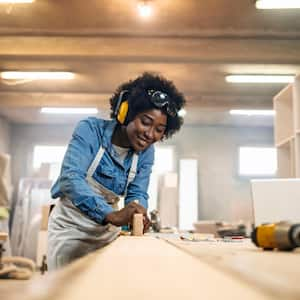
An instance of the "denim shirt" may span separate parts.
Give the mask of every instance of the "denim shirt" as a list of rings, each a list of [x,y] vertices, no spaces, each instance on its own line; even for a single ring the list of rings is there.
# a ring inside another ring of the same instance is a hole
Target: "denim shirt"
[[[114,211],[111,205],[106,202],[105,198],[93,191],[86,180],[87,171],[101,146],[105,149],[103,156],[92,177],[99,183],[116,194],[121,196],[125,192],[128,175],[131,165],[134,150],[130,149],[124,161],[121,160],[112,145],[111,140],[114,129],[117,124],[115,120],[105,120],[92,117],[87,119],[80,121],[74,131],[63,161],[60,176],[52,187],[51,192],[53,198],[61,197],[65,196],[71,200],[73,204],[95,221],[101,225],[106,215]],[[125,205],[132,201],[137,199],[142,206],[148,208],[148,196],[147,191],[152,167],[154,160],[154,147],[152,145],[145,150],[138,153],[138,162],[136,175],[132,182],[128,185],[125,197]]]

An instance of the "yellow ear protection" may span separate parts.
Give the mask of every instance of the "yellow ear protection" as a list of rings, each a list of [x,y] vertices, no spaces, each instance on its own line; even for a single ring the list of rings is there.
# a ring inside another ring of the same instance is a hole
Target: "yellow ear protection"
[[[120,124],[124,124],[127,116],[128,110],[128,101],[124,99],[123,99],[125,94],[128,93],[128,90],[122,90],[120,93],[114,112],[114,116]]]

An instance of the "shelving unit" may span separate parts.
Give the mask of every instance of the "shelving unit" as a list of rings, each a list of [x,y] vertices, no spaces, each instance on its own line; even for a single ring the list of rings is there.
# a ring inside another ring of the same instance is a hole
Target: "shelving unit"
[[[290,177],[295,177],[293,176],[295,172],[293,164],[293,144],[295,144],[291,141],[288,142],[283,144],[278,147],[277,148],[278,170],[278,174],[277,172],[278,177],[285,177],[283,178]]]
[[[293,177],[300,177],[300,76],[297,76],[293,84],[290,84],[277,94],[273,99],[274,109],[276,113],[275,116],[274,128],[275,146],[277,147],[278,159],[278,177],[288,178]]]

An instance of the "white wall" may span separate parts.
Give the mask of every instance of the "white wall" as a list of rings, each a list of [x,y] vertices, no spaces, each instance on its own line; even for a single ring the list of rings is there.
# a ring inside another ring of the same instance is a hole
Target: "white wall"
[[[10,137],[10,125],[8,121],[2,117],[0,117],[0,152],[6,153],[10,154],[10,142],[11,144]]]
[[[178,159],[183,158],[194,158],[198,160],[198,176],[199,184],[198,188],[199,206],[199,219],[207,219],[231,221],[237,221],[241,219],[252,221],[252,207],[249,180],[238,177],[238,147],[244,145],[273,145],[273,128],[249,128],[201,126],[202,127],[184,126],[180,132],[172,139],[168,143],[176,145]]]
[[[176,145],[176,158],[194,158],[198,160],[199,200],[199,219],[213,219],[231,221],[236,221],[240,219],[248,220],[252,220],[252,211],[249,181],[238,177],[238,147],[244,145],[273,145],[273,128],[248,128],[226,127],[200,126],[184,126],[181,131],[172,138],[163,144]],[[28,176],[32,170],[32,150],[34,144],[41,144],[45,143],[54,145],[68,143],[72,133],[74,126],[34,126],[14,125],[12,129],[12,153],[14,158],[13,162],[13,179],[16,182],[20,176]]]

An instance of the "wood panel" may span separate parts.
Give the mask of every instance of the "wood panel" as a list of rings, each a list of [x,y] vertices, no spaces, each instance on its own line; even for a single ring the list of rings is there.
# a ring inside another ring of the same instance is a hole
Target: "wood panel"
[[[157,61],[171,62],[200,63],[219,62],[223,63],[227,62],[258,63],[300,63],[299,55],[300,49],[300,41],[296,40],[262,40],[249,39],[195,38],[180,38],[121,37],[39,37],[0,36],[0,42],[1,46],[0,51],[0,56],[22,56],[26,57],[35,56],[36,58],[40,56],[62,57],[67,56],[68,58],[75,57],[78,59],[83,56],[86,59],[94,56],[105,59],[121,57],[128,61],[134,62],[143,60],[152,62]]]
[[[232,275],[238,279],[245,281],[268,294],[276,299],[295,300],[300,298],[300,285],[299,287],[300,270],[298,266],[300,265],[300,249],[293,252],[265,251],[255,247],[248,239],[241,242],[186,242],[173,239],[168,239],[169,242],[184,251],[191,254],[195,257],[222,271]]]
[[[51,273],[41,280],[33,281],[27,295],[23,292],[19,299],[51,300],[104,299],[140,300],[165,299],[179,300],[186,299],[192,300],[205,299],[231,299],[255,300],[268,299],[275,299],[263,293],[255,287],[219,270],[203,261],[188,254],[162,240],[146,236],[142,237],[122,237],[117,240],[107,247],[92,254],[56,272]]]

